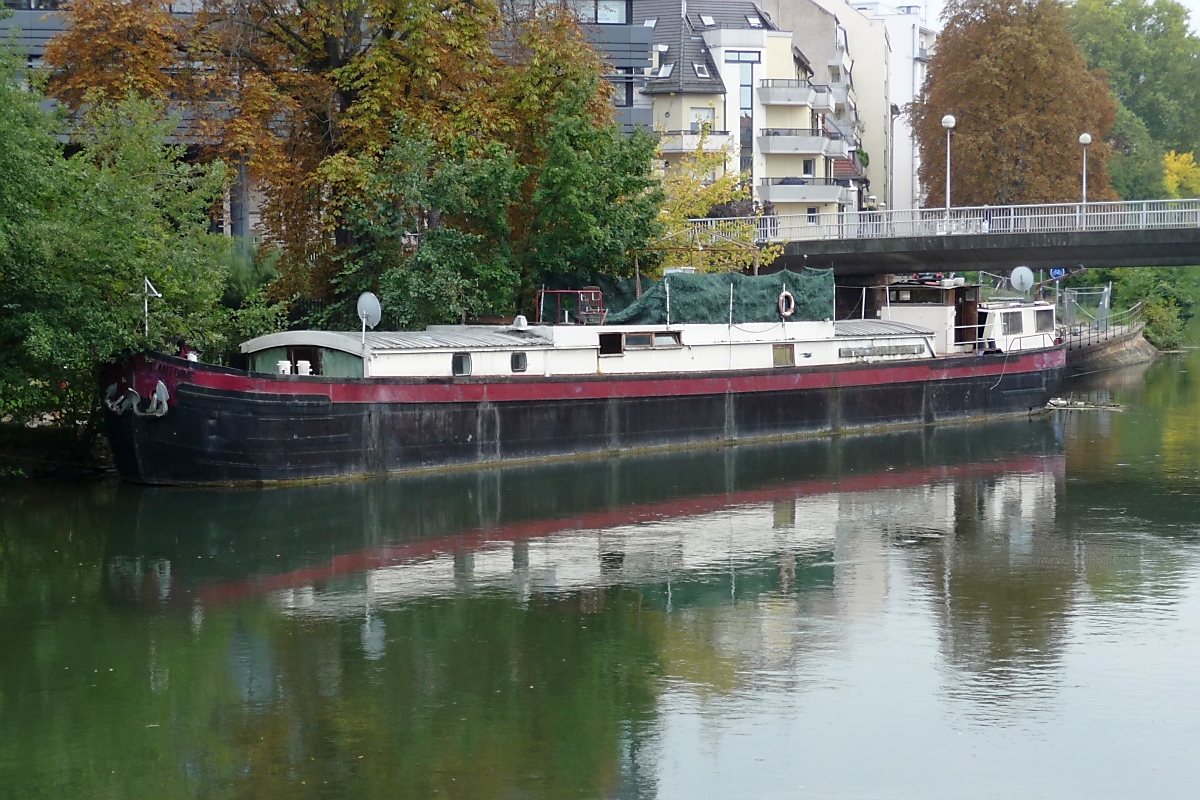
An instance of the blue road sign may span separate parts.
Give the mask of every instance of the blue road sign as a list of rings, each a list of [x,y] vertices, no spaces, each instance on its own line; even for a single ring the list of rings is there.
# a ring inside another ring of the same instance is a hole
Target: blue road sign
[[[1064,278],[1066,275],[1066,270],[1063,268],[1053,268],[1049,270],[1049,274],[1052,280],[1058,280]]]

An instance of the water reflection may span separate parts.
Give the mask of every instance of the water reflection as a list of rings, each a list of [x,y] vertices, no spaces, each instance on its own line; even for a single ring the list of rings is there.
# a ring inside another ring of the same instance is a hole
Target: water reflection
[[[900,739],[919,728],[935,750],[946,743],[928,704],[941,697],[973,724],[1021,724],[1064,701],[1064,679],[1084,609],[1094,604],[1175,603],[1187,591],[1190,562],[1155,538],[1175,510],[1156,514],[1147,496],[1145,530],[1120,527],[1116,506],[1134,507],[1147,484],[1116,479],[1093,462],[1113,455],[1087,418],[1058,416],[985,426],[405,479],[263,491],[159,490],[113,485],[72,491],[50,486],[0,494],[0,659],[0,782],[25,795],[95,796],[98,774],[115,797],[634,797],[714,795],[780,794],[796,787],[794,766],[761,773],[751,766],[785,740],[811,754],[811,780],[871,787],[853,749],[823,750],[862,737],[856,698],[903,675],[903,683],[870,707],[873,719],[889,706],[903,723],[878,729]],[[740,735],[764,751],[720,767]]]

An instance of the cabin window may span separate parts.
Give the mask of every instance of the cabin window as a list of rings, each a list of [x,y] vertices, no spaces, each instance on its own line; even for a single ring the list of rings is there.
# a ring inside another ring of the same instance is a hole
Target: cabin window
[[[795,365],[795,357],[794,344],[775,344],[772,351],[773,363],[773,367],[790,367]]]
[[[1036,331],[1040,333],[1054,332],[1054,313],[1051,309],[1036,310]]]
[[[652,346],[652,334],[646,333],[631,333],[625,335],[625,345],[626,349],[637,348],[648,348]]]
[[[515,352],[511,354],[511,372],[525,372],[527,369],[527,355],[523,352]]]
[[[457,377],[468,376],[472,375],[472,361],[470,353],[455,353],[452,357],[452,375]]]
[[[619,333],[601,333],[599,336],[599,355],[618,355],[622,354],[624,349],[623,334]]]
[[[657,333],[653,334],[653,348],[675,348],[681,346],[680,338],[680,334],[676,332],[669,332],[665,333]]]
[[[1011,312],[1003,314],[1003,334],[1007,336],[1023,334],[1022,312]]]

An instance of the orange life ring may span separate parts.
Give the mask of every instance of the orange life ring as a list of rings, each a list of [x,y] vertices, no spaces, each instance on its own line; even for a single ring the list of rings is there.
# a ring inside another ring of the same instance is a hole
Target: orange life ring
[[[795,311],[795,301],[793,296],[785,287],[781,292],[778,301],[778,309],[781,316],[786,319],[793,315]]]

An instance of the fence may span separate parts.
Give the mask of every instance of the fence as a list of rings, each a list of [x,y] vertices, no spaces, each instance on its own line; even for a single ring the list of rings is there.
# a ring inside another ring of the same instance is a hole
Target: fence
[[[1078,349],[1116,338],[1120,338],[1135,333],[1144,326],[1141,302],[1126,311],[1104,315],[1099,319],[1068,325],[1067,345],[1069,349]]]
[[[759,241],[771,242],[842,239],[859,239],[964,235],[1011,234],[1158,229],[1200,227],[1200,199],[1009,206],[887,210],[883,211],[850,211],[833,213],[768,215],[737,218],[695,219],[691,222],[698,228],[722,232],[726,228],[754,224]]]

